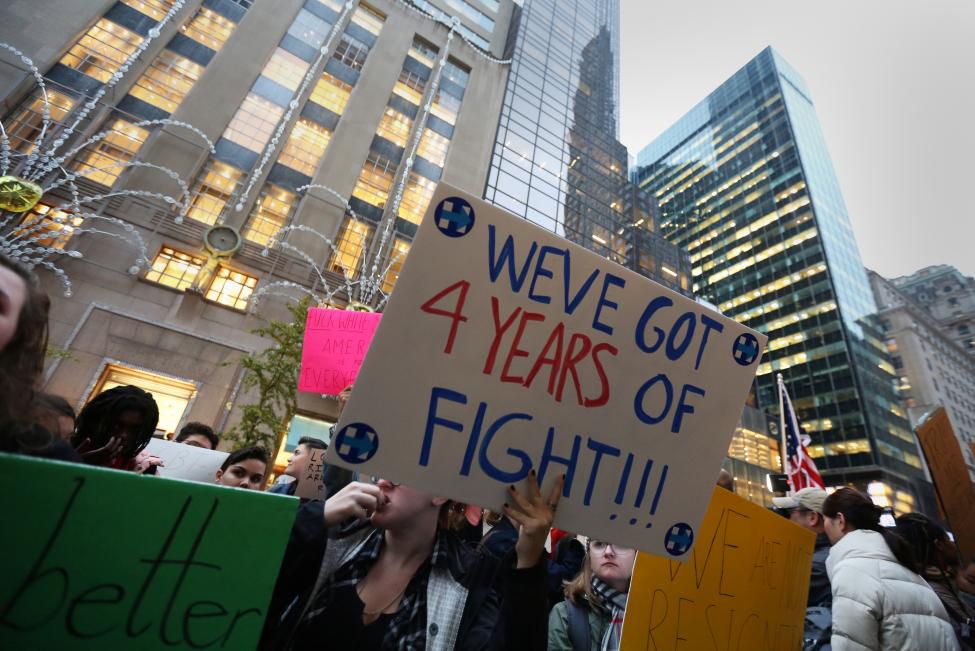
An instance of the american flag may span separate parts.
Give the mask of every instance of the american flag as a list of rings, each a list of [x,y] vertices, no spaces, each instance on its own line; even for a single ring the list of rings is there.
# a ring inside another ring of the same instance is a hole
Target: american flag
[[[786,452],[784,472],[788,477],[789,484],[793,493],[804,488],[814,487],[825,489],[825,485],[813,459],[809,456],[807,448],[810,439],[800,427],[794,407],[780,375],[778,381],[780,397],[780,425]]]

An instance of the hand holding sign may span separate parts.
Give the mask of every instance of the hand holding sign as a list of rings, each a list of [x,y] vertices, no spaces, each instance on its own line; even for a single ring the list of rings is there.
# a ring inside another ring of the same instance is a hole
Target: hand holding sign
[[[558,476],[565,475],[557,526],[674,558],[688,554],[714,485],[710,470],[720,467],[767,338],[676,293],[482,201],[441,184],[420,228],[336,431],[328,462],[366,473],[375,474],[466,503],[496,507],[506,499],[504,489],[535,473],[546,495]]]

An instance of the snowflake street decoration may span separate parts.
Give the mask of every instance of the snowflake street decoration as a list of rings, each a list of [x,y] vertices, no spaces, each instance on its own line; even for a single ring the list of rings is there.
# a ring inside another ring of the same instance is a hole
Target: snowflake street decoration
[[[26,153],[13,150],[7,131],[0,120],[0,253],[31,269],[42,267],[54,273],[62,283],[66,297],[71,295],[71,283],[67,275],[55,262],[62,257],[81,258],[82,254],[65,246],[66,236],[82,233],[97,234],[120,239],[136,249],[136,260],[128,271],[134,275],[149,264],[144,240],[133,225],[120,219],[99,214],[93,210],[96,203],[118,196],[140,197],[161,200],[177,209],[180,215],[188,208],[190,194],[186,183],[174,170],[152,163],[135,160],[77,173],[67,171],[64,165],[84,148],[104,140],[112,131],[104,131],[88,138],[67,150],[65,146],[108,92],[117,85],[132,65],[160,33],[161,28],[184,6],[184,0],[176,0],[171,8],[105,84],[92,96],[88,98],[66,128],[54,134],[50,102],[45,80],[31,59],[9,44],[0,42],[0,54],[11,54],[26,66],[40,91],[42,110],[40,129]],[[175,196],[135,189],[117,190],[99,194],[87,194],[75,182],[89,174],[138,167],[156,170],[171,178],[179,187],[180,192]],[[43,197],[60,188],[65,188],[72,198],[53,207],[45,214],[29,213]],[[212,152],[213,144],[198,128],[175,120],[160,119],[138,122],[135,127],[168,125],[186,128],[205,140]],[[107,225],[113,230],[102,230]]]
[[[61,280],[66,297],[71,295],[70,278],[55,262],[62,257],[81,258],[83,254],[65,246],[69,237],[83,232],[118,238],[132,245],[138,254],[129,271],[133,276],[149,265],[146,244],[138,230],[125,220],[98,214],[95,204],[117,196],[139,197],[163,201],[173,208],[175,225],[183,222],[190,209],[191,196],[188,185],[173,169],[137,159],[83,172],[69,171],[64,166],[82,150],[107,138],[114,132],[107,129],[69,148],[65,147],[103,98],[118,83],[171,19],[182,9],[186,0],[178,0],[105,84],[83,104],[65,129],[55,132],[45,80],[30,58],[9,44],[0,43],[0,54],[14,55],[29,70],[40,91],[43,110],[39,132],[26,152],[14,151],[4,125],[0,121],[0,252],[30,269],[40,267],[50,270]],[[344,294],[350,310],[382,310],[389,296],[382,286],[389,271],[401,262],[403,253],[397,252],[385,263],[395,220],[420,142],[455,36],[459,36],[483,59],[503,66],[511,61],[493,58],[459,32],[460,20],[432,14],[406,0],[398,0],[403,7],[447,28],[448,34],[407,151],[407,157],[382,223],[378,243],[353,278],[344,267],[337,283],[313,257],[287,240],[290,234],[303,232],[326,244],[326,258],[340,251],[333,239],[308,226],[288,224],[278,231],[261,252],[266,258],[274,248],[310,267],[317,284],[312,288],[286,280],[267,279],[254,293],[250,307],[252,313],[264,296],[288,296],[288,290],[310,296],[320,305],[330,305],[338,292]],[[240,214],[284,138],[293,115],[314,89],[312,82],[321,72],[343,25],[347,24],[360,2],[352,0],[347,2],[291,99],[256,167],[249,172],[227,205]],[[180,187],[176,196],[135,189],[110,190],[100,194],[90,194],[76,184],[77,179],[102,172],[141,167],[165,174]],[[297,189],[298,193],[319,189],[337,200],[344,213],[358,228],[351,229],[364,251],[368,230],[343,195],[328,186],[312,184]],[[167,125],[184,128],[205,141],[211,155],[216,154],[213,142],[197,126],[170,119],[157,119],[132,123],[139,128]],[[72,197],[42,214],[31,211],[44,196],[60,188]],[[226,211],[219,216],[217,224],[225,223]]]

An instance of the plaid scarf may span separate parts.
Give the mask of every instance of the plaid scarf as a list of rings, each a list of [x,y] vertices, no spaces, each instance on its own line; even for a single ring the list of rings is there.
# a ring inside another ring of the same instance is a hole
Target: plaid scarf
[[[600,645],[600,651],[619,651],[621,639],[622,624],[626,606],[628,593],[620,592],[593,575],[591,582],[592,588],[598,599],[590,601],[590,606],[593,610],[609,620]]]
[[[431,555],[419,568],[408,585],[397,610],[389,621],[382,647],[383,651],[421,651],[426,646],[427,586],[432,567],[447,567],[447,553],[448,545],[442,533],[438,531]],[[355,586],[363,580],[379,557],[384,543],[383,531],[378,529],[368,535],[352,558],[348,559],[328,580],[314,600],[305,621],[311,621],[322,614],[334,600],[336,588]]]

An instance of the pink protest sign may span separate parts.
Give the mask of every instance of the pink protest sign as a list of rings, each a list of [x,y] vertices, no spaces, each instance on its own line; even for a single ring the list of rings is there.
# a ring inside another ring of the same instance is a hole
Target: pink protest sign
[[[298,388],[302,391],[336,395],[354,382],[382,315],[378,313],[347,311],[330,308],[310,308],[308,312],[302,352],[302,362]]]

